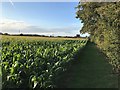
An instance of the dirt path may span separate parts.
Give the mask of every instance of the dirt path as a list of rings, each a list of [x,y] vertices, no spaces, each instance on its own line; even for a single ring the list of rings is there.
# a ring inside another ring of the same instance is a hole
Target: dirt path
[[[102,53],[100,53],[99,49],[97,49],[95,45],[91,43],[88,43],[86,47],[81,51],[83,52],[78,53],[78,54],[73,64],[69,70],[65,73],[64,74],[58,82],[58,87],[71,88],[117,88],[118,86],[118,79],[117,75],[112,74],[112,68],[111,66],[107,61],[105,57]]]

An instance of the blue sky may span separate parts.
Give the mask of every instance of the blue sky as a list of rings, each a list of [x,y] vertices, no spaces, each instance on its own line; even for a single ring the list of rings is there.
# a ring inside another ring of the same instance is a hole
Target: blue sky
[[[83,25],[79,20],[75,18],[76,14],[75,16],[76,9],[75,8],[78,4],[78,2],[15,2],[13,6],[11,3],[7,2],[2,4],[2,16],[3,20],[2,25],[2,32],[15,33],[13,34],[20,33],[28,33],[37,34],[54,35],[60,35],[65,36],[65,35],[69,36],[73,36],[77,34],[79,34],[79,32]],[[85,36],[84,34],[83,36]]]

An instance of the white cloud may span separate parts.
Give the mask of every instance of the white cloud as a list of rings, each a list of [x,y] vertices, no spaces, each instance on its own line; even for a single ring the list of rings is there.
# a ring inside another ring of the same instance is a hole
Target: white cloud
[[[2,19],[2,22],[0,24],[0,28],[2,28],[2,32],[16,33],[19,31],[17,30],[23,30],[27,29],[30,25],[24,22],[25,21],[20,21],[9,19]]]
[[[76,23],[75,25],[73,24],[70,26],[62,27],[50,28],[35,26],[29,24],[24,21],[15,20],[9,19],[3,19],[1,23],[0,24],[0,28],[2,28],[2,32],[4,33],[17,34],[18,34],[20,30],[20,33],[29,34],[40,34],[44,35],[42,34],[47,35],[59,35],[66,36],[64,35],[72,36],[78,34],[79,34],[79,29],[80,31],[81,25],[80,28],[78,24],[78,27]]]

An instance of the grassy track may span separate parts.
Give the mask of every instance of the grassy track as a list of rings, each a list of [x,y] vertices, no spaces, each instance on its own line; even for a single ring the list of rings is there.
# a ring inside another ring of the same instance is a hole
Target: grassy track
[[[71,66],[70,70],[65,73],[59,81],[58,87],[75,88],[117,88],[118,86],[118,79],[117,75],[112,74],[112,68],[108,62],[106,60],[104,55],[100,53],[100,52],[96,47],[94,44],[88,43],[88,44],[85,49],[81,52],[83,53],[78,53],[75,63]]]

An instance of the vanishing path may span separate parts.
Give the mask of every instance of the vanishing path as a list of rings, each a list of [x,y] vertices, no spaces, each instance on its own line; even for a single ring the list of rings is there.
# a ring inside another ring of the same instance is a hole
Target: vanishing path
[[[65,73],[64,74],[58,82],[58,87],[73,88],[117,88],[118,86],[118,79],[117,75],[113,74],[112,73],[112,68],[110,64],[109,64],[105,58],[105,57],[94,44],[90,43],[88,43],[86,47],[81,51],[83,52],[78,53],[78,54],[73,64],[69,70]]]

